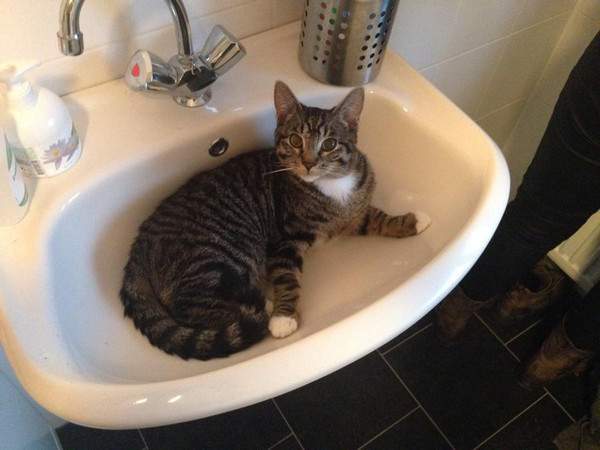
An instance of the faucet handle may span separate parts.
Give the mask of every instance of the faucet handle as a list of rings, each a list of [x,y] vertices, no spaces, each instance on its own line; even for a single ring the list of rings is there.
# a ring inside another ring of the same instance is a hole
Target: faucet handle
[[[211,31],[202,49],[198,54],[202,61],[219,76],[225,73],[245,56],[246,51],[237,39],[222,26],[216,25]]]
[[[131,58],[125,76],[125,80],[129,87],[138,91],[148,90],[159,91],[167,91],[171,90],[177,85],[178,79],[177,70],[171,65],[162,60],[161,58],[145,50],[137,50]]]

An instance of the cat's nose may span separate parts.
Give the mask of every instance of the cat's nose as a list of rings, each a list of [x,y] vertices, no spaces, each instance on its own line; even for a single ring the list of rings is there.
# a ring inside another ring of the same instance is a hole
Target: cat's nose
[[[307,170],[310,171],[312,167],[313,167],[317,165],[317,162],[315,161],[304,161],[303,163]]]

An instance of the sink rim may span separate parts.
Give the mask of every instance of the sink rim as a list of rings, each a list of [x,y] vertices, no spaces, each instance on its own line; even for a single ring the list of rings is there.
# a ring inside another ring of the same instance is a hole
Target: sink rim
[[[163,425],[215,414],[271,398],[312,381],[348,364],[377,348],[423,316],[457,284],[487,245],[503,212],[508,196],[508,172],[498,147],[469,119],[397,56],[388,52],[379,77],[371,86],[380,91],[389,91],[397,99],[408,90],[404,84],[435,98],[440,108],[462,122],[488,146],[488,169],[494,173],[482,190],[481,198],[468,222],[459,233],[412,277],[380,299],[331,326],[288,345],[251,359],[207,373],[173,380],[131,384],[100,383],[62,378],[44,369],[43,364],[22,350],[22,343],[7,317],[12,314],[8,294],[0,295],[0,323],[5,326],[0,332],[0,339],[21,382],[37,401],[51,411],[73,422],[99,427],[116,428]],[[266,44],[287,51],[296,45],[297,24],[292,24],[243,40],[248,52],[248,63],[260,64],[260,48]],[[40,184],[37,194],[48,200],[54,190],[63,191],[64,195],[44,205],[45,209],[60,208],[67,193],[75,190],[62,187],[60,177]],[[344,89],[321,85],[297,69],[300,94],[314,91],[325,92]],[[111,82],[68,96],[75,102],[86,103],[86,95],[92,91],[114,90],[119,82]],[[0,249],[19,254],[18,244],[4,231],[0,231]],[[99,168],[93,177],[80,177],[75,186],[86,188],[104,176]],[[43,220],[53,221],[53,214],[41,212],[39,197],[29,213]],[[409,300],[417,296],[430,299],[420,304],[417,314],[405,315],[403,310],[415,307]],[[458,267],[448,276],[446,268],[455,253],[463,254],[464,261],[452,263]],[[225,80],[220,80],[215,87],[215,99],[223,97],[227,88]],[[142,108],[152,102],[136,93],[129,100]],[[32,278],[46,284],[40,267],[31,269]],[[266,389],[262,376],[265,372],[278,373]],[[378,323],[379,336],[375,337],[368,333],[374,320]],[[297,368],[295,359],[310,367],[311,375]],[[145,159],[157,154],[160,142],[155,148],[137,158]],[[438,277],[444,280],[439,287],[423,281]],[[340,347],[335,344],[342,335],[347,345]],[[481,244],[475,249],[464,245],[475,241]],[[224,398],[223,384],[228,386],[229,397]],[[319,352],[315,355],[315,339],[319,339]],[[33,225],[21,226],[22,235]],[[241,369],[246,375],[242,381],[237,376]],[[43,231],[50,234],[51,227],[43,226]],[[231,399],[231,391],[238,393],[237,399]],[[198,398],[205,400],[205,404],[198,406]],[[139,159],[132,158],[128,163],[135,164]],[[72,397],[78,398],[78,402],[68,402]],[[176,114],[183,115],[182,111],[171,109]],[[218,123],[220,116],[214,115],[214,121]],[[335,363],[331,363],[331,355],[335,355]],[[111,171],[109,163],[103,170]],[[82,158],[90,154],[89,147]],[[147,397],[146,402],[134,403]],[[165,107],[169,99],[162,99]],[[112,164],[123,163],[117,159]],[[157,408],[159,402],[164,408]]]

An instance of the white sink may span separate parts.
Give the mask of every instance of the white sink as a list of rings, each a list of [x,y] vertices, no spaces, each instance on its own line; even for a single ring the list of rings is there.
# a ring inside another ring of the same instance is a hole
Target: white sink
[[[22,385],[43,407],[72,422],[104,428],[126,428],[162,425],[208,416],[267,399],[317,379],[361,357],[396,336],[432,309],[460,280],[482,252],[499,221],[507,201],[509,180],[505,162],[494,142],[463,113],[399,57],[389,52],[378,79],[368,87],[359,135],[359,145],[373,164],[378,181],[375,203],[390,212],[425,211],[433,218],[432,226],[422,235],[402,240],[362,237],[340,239],[312,250],[306,259],[300,307],[301,329],[284,340],[267,339],[252,348],[228,358],[208,361],[184,361],[152,347],[124,316],[118,294],[129,248],[139,224],[165,196],[195,172],[215,166],[241,152],[270,146],[275,122],[271,91],[277,78],[286,81],[305,103],[331,108],[349,90],[320,84],[301,72],[296,56],[298,26],[293,24],[245,40],[248,57],[213,86],[213,99],[207,108],[188,110],[177,105],[168,97],[150,97],[129,91],[121,79],[66,97],[84,138],[83,158],[66,174],[39,182],[29,214],[18,226],[0,229],[0,325],[2,343]],[[208,144],[223,135],[232,145],[221,159],[208,156]]]

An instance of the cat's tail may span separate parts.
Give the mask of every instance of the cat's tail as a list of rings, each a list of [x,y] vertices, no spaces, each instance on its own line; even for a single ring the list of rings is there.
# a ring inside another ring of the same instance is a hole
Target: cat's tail
[[[147,337],[151,344],[170,354],[174,354],[184,359],[193,358],[203,360],[226,356],[244,349],[261,340],[267,334],[269,317],[266,311],[258,305],[238,304],[230,304],[226,310],[218,310],[216,324],[212,327],[190,325],[174,318],[157,296],[147,282],[133,282],[126,280],[120,293],[125,315],[133,319],[135,326]]]

